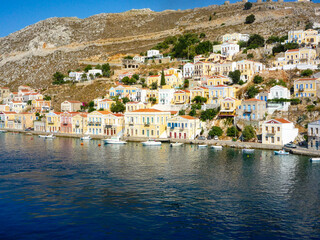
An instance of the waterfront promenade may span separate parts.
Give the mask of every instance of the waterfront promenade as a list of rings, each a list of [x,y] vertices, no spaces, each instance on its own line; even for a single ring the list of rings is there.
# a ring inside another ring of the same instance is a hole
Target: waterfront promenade
[[[198,140],[176,139],[172,140],[168,138],[163,138],[158,141],[167,142],[179,142],[187,144],[200,144],[215,145],[219,145],[224,147],[239,148],[246,148],[266,150],[279,150],[284,149],[292,154],[309,156],[316,157],[320,157],[320,151],[311,150],[306,148],[299,147],[295,149],[291,148],[287,148],[280,145],[275,145],[265,144],[254,142],[242,142],[238,141],[236,142],[228,140]],[[34,135],[47,135],[52,133],[29,131],[19,130],[7,129],[0,129],[5,130],[9,132],[13,132],[25,134],[28,133]],[[57,133],[53,134],[58,137],[79,138],[84,135],[77,134]],[[147,141],[149,138],[133,137],[123,137],[124,140],[131,142],[138,142]],[[101,140],[107,138],[107,136],[101,135],[89,135],[94,139]]]

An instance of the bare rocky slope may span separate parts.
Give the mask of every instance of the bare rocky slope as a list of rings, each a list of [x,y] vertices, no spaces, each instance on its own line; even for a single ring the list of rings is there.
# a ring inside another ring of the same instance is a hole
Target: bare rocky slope
[[[95,57],[104,57],[119,53],[139,53],[148,49],[168,36],[182,34],[186,32],[193,32],[197,33],[204,32],[209,40],[217,40],[222,34],[234,32],[251,33],[258,33],[266,37],[275,34],[283,35],[292,29],[303,29],[307,21],[320,22],[320,17],[314,15],[314,9],[320,5],[315,3],[255,3],[252,9],[243,11],[243,3],[228,5],[218,5],[181,11],[175,11],[169,10],[161,12],[154,12],[148,9],[136,10],[114,14],[99,14],[85,19],[73,18],[51,18],[29,26],[4,38],[0,38],[0,84],[15,88],[20,84],[29,84],[35,87],[44,88],[50,85],[53,72],[60,71],[65,73],[69,70],[79,67],[79,60]],[[244,24],[246,16],[253,13],[256,17],[256,21],[249,25]],[[213,21],[208,21],[211,14]]]

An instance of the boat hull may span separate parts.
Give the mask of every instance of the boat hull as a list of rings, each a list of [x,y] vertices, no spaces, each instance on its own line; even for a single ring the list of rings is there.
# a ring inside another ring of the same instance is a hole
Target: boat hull
[[[161,142],[142,142],[142,145],[145,146],[161,146]]]
[[[103,140],[105,144],[115,144],[122,145],[128,143],[124,141],[119,141],[109,140]]]

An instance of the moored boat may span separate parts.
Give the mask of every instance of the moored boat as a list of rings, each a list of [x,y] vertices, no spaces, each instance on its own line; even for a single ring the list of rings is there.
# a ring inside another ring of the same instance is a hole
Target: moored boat
[[[93,139],[89,136],[84,136],[79,139],[83,140],[89,140]]]
[[[200,144],[199,143],[198,148],[205,148],[209,145],[204,144]]]
[[[119,137],[112,137],[109,139],[103,139],[104,143],[107,144],[125,144],[128,142],[124,141],[121,141]]]
[[[212,145],[211,148],[215,150],[222,150],[223,147],[218,145]]]
[[[179,143],[178,142],[174,143],[171,143],[170,146],[173,147],[178,147],[183,145],[183,143]]]
[[[6,133],[8,131],[6,130],[0,130],[0,133]]]
[[[310,160],[309,158],[310,162],[320,162],[320,158],[310,158]]]
[[[52,134],[48,135],[39,135],[40,138],[51,139],[55,138],[56,137]]]
[[[277,155],[289,155],[289,152],[287,152],[284,150],[280,150],[278,151],[274,151],[274,154]]]
[[[246,148],[244,149],[242,149],[242,153],[249,154],[253,154],[254,153],[254,149]]]
[[[149,139],[148,141],[144,142],[142,142],[142,145],[145,146],[161,146],[162,143],[161,142]]]

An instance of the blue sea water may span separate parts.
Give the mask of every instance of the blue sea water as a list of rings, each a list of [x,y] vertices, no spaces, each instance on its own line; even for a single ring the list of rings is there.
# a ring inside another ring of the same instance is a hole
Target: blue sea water
[[[243,154],[238,150],[226,148],[222,151],[215,151],[211,149],[199,149],[191,145],[187,145],[177,148],[170,148],[167,143],[160,147],[144,147],[137,143],[129,143],[125,146],[107,145],[98,146],[101,141],[86,141],[82,147],[80,139],[59,138],[47,140],[33,136],[8,133],[0,133],[0,239],[249,239],[320,239],[320,164],[310,163],[307,157],[297,156],[274,156],[272,151],[255,151],[253,156]]]

